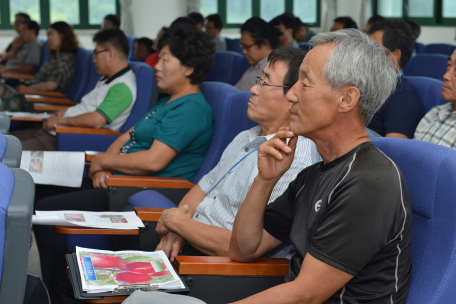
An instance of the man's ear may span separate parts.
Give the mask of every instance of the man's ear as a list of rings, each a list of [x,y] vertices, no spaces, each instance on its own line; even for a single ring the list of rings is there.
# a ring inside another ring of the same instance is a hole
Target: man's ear
[[[352,86],[348,86],[343,88],[342,88],[340,92],[339,103],[339,112],[344,113],[346,113],[352,111],[353,109],[358,107],[359,102],[361,95],[360,90],[356,87]]]
[[[402,53],[400,49],[394,49],[396,50],[392,51],[390,56],[393,56],[395,59],[398,66],[399,70],[402,70],[404,67],[401,66],[401,59]]]

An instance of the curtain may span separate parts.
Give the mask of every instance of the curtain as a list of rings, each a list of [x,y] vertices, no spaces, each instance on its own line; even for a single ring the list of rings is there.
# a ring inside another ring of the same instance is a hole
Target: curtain
[[[373,1],[371,0],[361,0],[361,6],[359,22],[359,28],[360,30],[364,29],[366,24],[367,24],[368,19],[373,15]]]
[[[322,0],[322,12],[321,29],[320,27],[321,32],[329,32],[333,24],[333,20],[337,17],[337,0]]]
[[[201,0],[187,0],[187,12],[189,13],[196,12],[200,12],[201,4]]]
[[[126,35],[130,35],[130,36],[134,35],[134,31],[133,20],[131,9],[133,0],[119,0],[121,9],[121,28],[124,32]]]

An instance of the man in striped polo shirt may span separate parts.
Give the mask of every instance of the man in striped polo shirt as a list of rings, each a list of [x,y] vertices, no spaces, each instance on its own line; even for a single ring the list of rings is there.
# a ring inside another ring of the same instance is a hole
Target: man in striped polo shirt
[[[260,125],[240,133],[225,150],[217,166],[201,179],[182,200],[178,208],[173,208],[163,212],[157,226],[157,233],[162,240],[156,250],[163,250],[172,260],[182,250],[183,254],[200,255],[210,255],[227,256],[232,228],[236,214],[249,190],[251,184],[258,173],[257,162],[258,155],[257,150],[260,144],[272,138],[279,129],[289,124],[289,105],[284,96],[290,87],[297,81],[299,66],[306,53],[303,49],[284,48],[273,51],[268,58],[268,64],[265,68],[262,77],[257,77],[257,84],[250,89],[252,95],[248,104],[248,117]],[[299,172],[321,159],[315,148],[315,144],[306,138],[300,137],[297,144],[297,151],[292,165],[273,189],[270,201],[280,196]],[[290,258],[293,250],[290,244],[285,245],[268,254],[268,256]]]

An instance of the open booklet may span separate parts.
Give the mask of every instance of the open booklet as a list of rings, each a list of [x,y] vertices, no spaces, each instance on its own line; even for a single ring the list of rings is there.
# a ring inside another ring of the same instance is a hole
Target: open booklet
[[[84,173],[85,156],[85,152],[58,152],[36,151],[22,151],[21,168],[22,169],[30,173],[36,185],[37,184],[45,184],[61,186],[76,187],[80,187],[82,183],[83,171]]]
[[[11,117],[22,118],[30,118],[43,119],[47,119],[51,116],[49,114],[45,113],[39,113],[21,112],[14,112],[4,111],[5,114]]]
[[[134,211],[122,212],[100,212],[78,211],[67,210],[55,211],[39,211],[37,210],[32,218],[32,224],[37,225],[47,225],[70,226],[81,226],[93,228],[116,229],[137,229],[140,227],[144,227],[144,224]]]
[[[185,287],[179,276],[177,274],[163,251],[150,252],[136,251],[113,251],[99,250],[76,247],[76,251],[83,292],[95,293],[113,291],[121,285],[147,284],[158,289],[184,289]]]

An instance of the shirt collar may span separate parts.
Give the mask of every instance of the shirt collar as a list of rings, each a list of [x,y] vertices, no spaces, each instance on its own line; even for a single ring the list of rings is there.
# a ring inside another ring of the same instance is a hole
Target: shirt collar
[[[441,121],[443,121],[452,116],[456,115],[456,112],[453,112],[453,109],[454,105],[450,102],[448,103],[438,107],[438,114]]]
[[[268,62],[268,57],[266,57],[260,61],[256,64],[252,66],[252,67],[256,69],[260,69],[263,70],[266,66]]]
[[[276,134],[272,134],[265,136],[260,136],[262,131],[261,126],[260,127],[259,125],[252,128],[248,131],[248,134],[250,142],[251,142],[258,138],[259,137],[263,137],[267,140],[269,140]]]
[[[400,71],[397,73],[396,72],[396,77],[402,77],[403,75],[403,71],[402,70]]]
[[[100,79],[101,81],[105,81],[105,84],[108,84],[117,78],[121,76],[131,70],[131,69],[128,65],[127,67],[121,70],[112,76],[108,78],[105,76]]]

